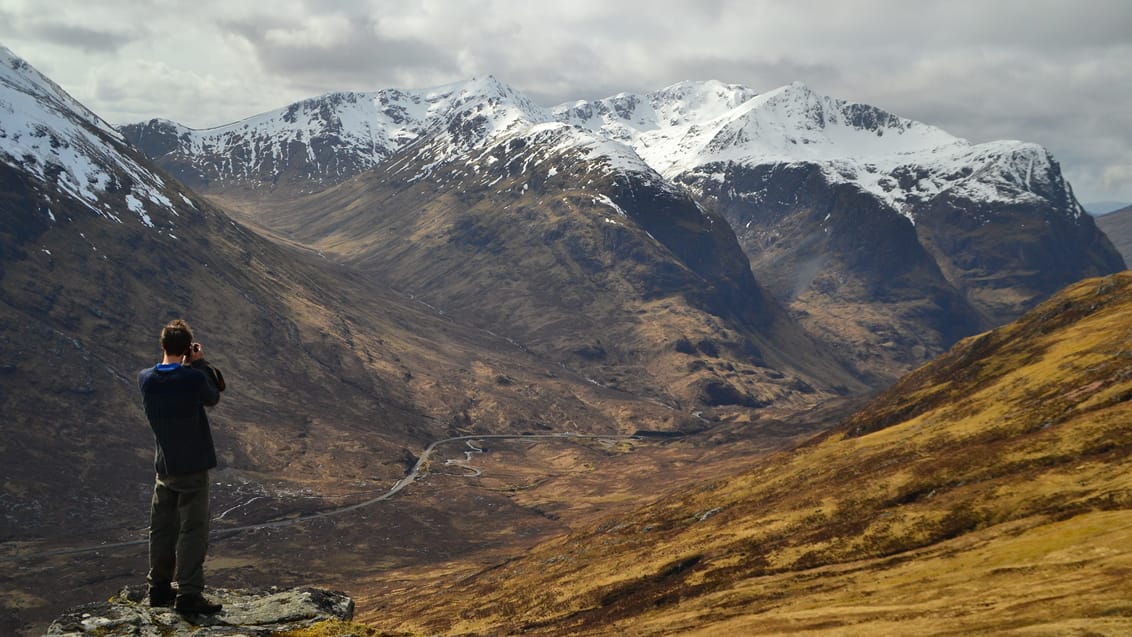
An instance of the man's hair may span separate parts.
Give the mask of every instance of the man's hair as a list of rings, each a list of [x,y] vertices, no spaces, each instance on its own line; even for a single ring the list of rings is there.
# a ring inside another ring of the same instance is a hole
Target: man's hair
[[[184,355],[188,353],[193,341],[192,331],[187,323],[181,319],[175,319],[163,327],[161,334],[160,340],[163,351],[167,354],[172,355]]]

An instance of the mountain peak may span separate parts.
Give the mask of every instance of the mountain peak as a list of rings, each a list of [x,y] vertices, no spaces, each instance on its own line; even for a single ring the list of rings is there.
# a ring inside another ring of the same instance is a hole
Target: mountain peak
[[[763,95],[789,95],[815,99],[820,97],[818,93],[805,83],[799,80],[795,80],[787,84],[767,92]]]
[[[3,47],[0,52],[0,107],[5,113],[0,119],[0,161],[34,176],[49,189],[61,191],[84,205],[95,214],[121,223],[120,211],[130,210],[144,226],[170,228],[177,213],[168,195],[168,186],[162,178],[126,151],[126,140],[120,133],[11,51]],[[46,215],[55,223],[55,215],[47,208]]]
[[[513,93],[514,89],[493,74],[488,74],[483,76],[474,76],[464,84],[470,87],[481,87],[487,90],[495,91],[501,93]]]
[[[25,60],[15,54],[8,48],[0,46],[0,83],[5,89],[22,93],[35,97],[38,101],[51,103],[53,110],[68,112],[80,118],[83,124],[97,129],[103,133],[121,141],[121,136],[113,127],[68,94],[54,82],[41,73]],[[14,110],[15,104],[8,107],[9,115],[19,116]]]
[[[822,95],[801,80],[761,93],[749,88],[716,80],[682,81],[647,94],[621,93],[611,97],[543,108],[492,74],[434,88],[414,90],[386,89],[371,93],[332,93],[197,135],[165,136],[161,152],[170,144],[179,145],[193,173],[180,176],[193,185],[216,182],[274,184],[287,173],[328,185],[372,167],[423,136],[432,136],[428,151],[440,158],[492,143],[556,121],[626,146],[665,179],[688,173],[715,173],[721,165],[760,166],[799,162],[820,165],[830,182],[853,184],[911,219],[911,204],[955,187],[1004,201],[1030,197],[1031,175],[1049,175],[1047,153],[1033,153],[1014,141],[975,146],[938,128],[898,116],[877,107]],[[236,154],[251,164],[237,168],[229,159]],[[294,155],[295,143],[312,148],[307,154]],[[1010,187],[985,187],[984,182],[995,180]],[[962,169],[976,162],[987,169]],[[1004,169],[1015,175],[996,175]]]

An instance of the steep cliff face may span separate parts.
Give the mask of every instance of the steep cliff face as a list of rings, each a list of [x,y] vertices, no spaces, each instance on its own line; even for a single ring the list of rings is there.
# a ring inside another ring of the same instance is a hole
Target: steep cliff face
[[[1124,259],[1075,199],[1056,162],[1043,148],[1030,144],[1018,144],[1011,147],[988,149],[973,166],[984,174],[980,190],[964,186],[963,180],[955,187],[917,201],[914,215],[918,239],[933,255],[952,284],[997,324],[1014,318],[1056,290],[1084,277],[1124,270]],[[907,181],[918,179],[918,175],[909,173],[901,176]]]
[[[1051,292],[1081,277],[1123,270],[1123,260],[1088,215],[1082,213],[1059,169],[1045,151],[1031,144],[984,148],[954,178],[950,187],[920,185],[942,177],[928,167],[895,169],[894,184],[906,191],[898,210],[859,184],[830,179],[828,167],[818,163],[708,164],[676,177],[729,219],[760,278],[812,328],[836,343],[848,335],[845,321],[860,326],[865,339],[855,343],[891,373],[929,358],[960,337],[1013,319]]]
[[[1055,160],[1038,145],[1008,141],[974,145],[931,126],[902,118],[875,107],[822,96],[797,83],[758,96],[733,85],[687,83],[643,96],[623,96],[557,109],[558,117],[624,140],[664,176],[682,185],[729,220],[751,260],[756,275],[812,329],[834,344],[851,343],[863,371],[891,376],[929,359],[960,336],[1013,319],[1059,288],[1078,279],[1122,270],[1124,262],[1076,201]]]
[[[830,347],[855,361],[861,373],[891,376],[922,362],[963,336],[991,327],[991,322],[948,281],[929,252],[918,241],[916,228],[909,220],[850,184],[829,184],[820,167],[810,164],[776,164],[752,167],[725,165],[710,168],[726,175],[722,181],[688,178],[687,185],[700,194],[706,207],[718,211],[731,224],[761,281],[814,333]]]

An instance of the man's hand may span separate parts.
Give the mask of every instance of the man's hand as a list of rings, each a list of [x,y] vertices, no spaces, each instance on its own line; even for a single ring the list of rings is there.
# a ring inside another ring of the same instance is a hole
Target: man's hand
[[[190,348],[189,359],[190,363],[204,358],[203,349],[200,343],[194,342]]]

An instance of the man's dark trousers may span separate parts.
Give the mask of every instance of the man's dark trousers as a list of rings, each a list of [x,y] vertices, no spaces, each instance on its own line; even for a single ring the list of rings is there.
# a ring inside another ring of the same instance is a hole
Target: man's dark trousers
[[[150,552],[148,582],[152,588],[164,588],[174,581],[178,583],[178,593],[182,595],[202,592],[204,588],[203,566],[208,546],[209,522],[209,485],[208,470],[180,475],[157,475],[151,505],[149,548]]]

